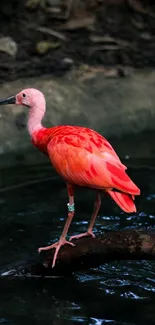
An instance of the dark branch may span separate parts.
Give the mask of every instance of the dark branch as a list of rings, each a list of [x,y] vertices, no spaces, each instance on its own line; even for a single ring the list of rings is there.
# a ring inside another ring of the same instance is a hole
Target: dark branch
[[[52,263],[54,250],[43,252],[39,255],[36,260],[31,261],[15,269],[10,271],[8,275],[13,276],[45,276],[68,275],[75,271],[82,270],[98,266],[106,262],[116,260],[140,260],[144,259],[148,260],[155,259],[155,231],[149,229],[148,231],[140,230],[106,232],[99,237],[93,239],[89,237],[73,241],[76,245],[75,247],[65,246],[60,250],[56,264],[54,268],[51,267]]]

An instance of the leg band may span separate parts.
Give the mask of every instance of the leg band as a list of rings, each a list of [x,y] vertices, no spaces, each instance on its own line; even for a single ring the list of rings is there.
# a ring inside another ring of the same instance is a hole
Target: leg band
[[[70,212],[74,212],[74,204],[67,203],[69,204],[67,204],[68,208],[69,213]]]

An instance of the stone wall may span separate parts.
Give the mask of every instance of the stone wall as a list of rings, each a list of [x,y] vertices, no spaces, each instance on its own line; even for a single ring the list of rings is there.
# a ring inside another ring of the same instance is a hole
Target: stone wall
[[[92,128],[100,132],[107,138],[118,137],[123,137],[128,134],[133,136],[143,131],[155,130],[155,72],[142,71],[136,72],[126,78],[105,78],[102,72],[94,75],[94,76],[83,81],[79,78],[76,72],[71,73],[62,78],[55,78],[45,77],[20,80],[10,83],[3,84],[0,89],[0,98],[4,98],[15,94],[24,88],[31,87],[40,89],[45,95],[47,102],[47,112],[44,121],[44,125],[49,126],[64,124],[80,125]],[[36,149],[32,148],[31,142],[26,127],[27,108],[13,105],[0,106],[0,147],[1,161],[3,161],[2,155],[7,154],[11,155],[15,154],[18,159],[22,161],[29,160],[27,153],[33,151],[33,161],[38,160],[38,153]],[[44,159],[39,154],[40,159]]]

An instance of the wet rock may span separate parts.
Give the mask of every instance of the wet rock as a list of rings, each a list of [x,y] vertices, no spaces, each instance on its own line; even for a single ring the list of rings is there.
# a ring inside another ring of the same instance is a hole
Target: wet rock
[[[51,6],[61,6],[62,2],[61,0],[46,0],[47,4]]]
[[[1,37],[0,40],[0,52],[4,52],[8,54],[13,57],[15,57],[17,53],[18,47],[16,42],[10,37]]]
[[[41,7],[45,9],[48,6],[59,6],[61,5],[61,1],[59,0],[27,0],[26,5],[25,3],[26,8],[31,9],[29,10],[36,9],[37,7]]]
[[[46,0],[27,0],[25,4],[25,7],[31,10],[34,9],[35,9],[42,4],[44,5],[45,1]]]
[[[36,46],[36,50],[37,54],[43,55],[44,54],[48,52],[49,50],[58,48],[59,46],[60,48],[60,42],[55,42],[45,41],[41,41],[37,43]]]

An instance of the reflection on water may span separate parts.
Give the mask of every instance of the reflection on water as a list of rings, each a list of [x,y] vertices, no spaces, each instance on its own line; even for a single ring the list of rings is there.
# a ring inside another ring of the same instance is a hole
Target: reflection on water
[[[94,324],[143,325],[155,323],[154,313],[155,307],[155,261],[112,261],[97,268],[88,270],[84,272],[78,272],[67,278],[59,277],[48,279],[14,279],[0,278],[0,324],[26,324],[30,322],[34,324]],[[0,269],[1,273],[33,255],[37,255],[37,247],[48,243],[59,237],[65,220],[66,212],[67,195],[65,184],[54,174],[49,165],[18,170],[0,171],[0,248]],[[154,226],[155,220],[155,178],[154,161],[150,169],[145,168],[138,170],[134,161],[135,169],[130,169],[129,172],[133,179],[142,190],[142,196],[136,200],[139,213],[131,215],[126,215],[109,199],[103,197],[101,210],[95,226],[95,232],[99,233],[107,229],[116,229]],[[93,206],[94,193],[90,190],[82,189],[76,189],[76,215],[70,228],[69,235],[80,232],[85,231]]]

